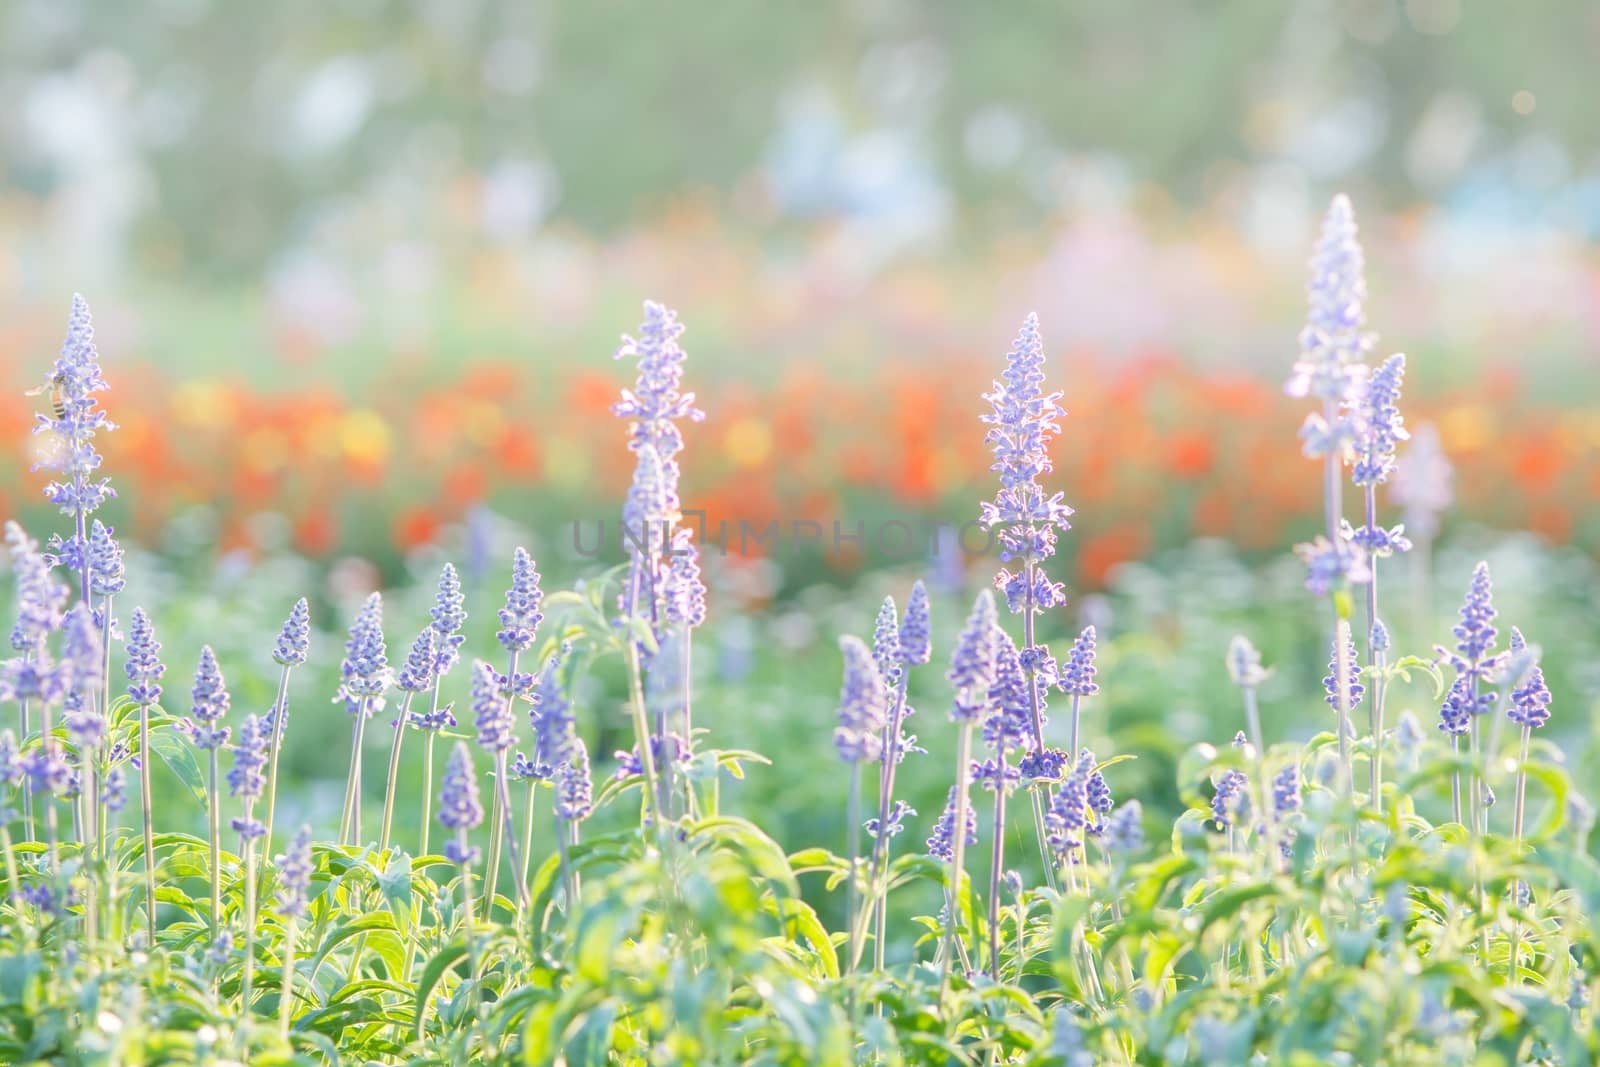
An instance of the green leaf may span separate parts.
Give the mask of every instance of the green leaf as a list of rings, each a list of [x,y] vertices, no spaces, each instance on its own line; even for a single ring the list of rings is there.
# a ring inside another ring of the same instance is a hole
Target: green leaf
[[[152,748],[203,808],[207,806],[208,791],[204,774],[195,756],[193,747],[189,740],[175,729],[156,730],[153,723],[149,741]]]
[[[413,1037],[420,1039],[426,1018],[427,1007],[434,991],[446,972],[467,955],[467,948],[464,942],[450,944],[429,959],[418,982],[414,1008]]]

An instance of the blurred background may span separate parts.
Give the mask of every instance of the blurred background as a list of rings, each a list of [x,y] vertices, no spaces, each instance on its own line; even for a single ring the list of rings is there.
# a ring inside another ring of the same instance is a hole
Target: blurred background
[[[1600,9],[1578,1],[1519,6],[1426,0],[1007,5],[1004,17],[966,3],[875,0],[696,5],[351,0],[240,5],[204,0],[9,0],[0,14],[0,441],[0,507],[42,537],[61,523],[42,506],[29,433],[74,290],[91,302],[117,431],[102,442],[118,497],[105,511],[139,559],[132,594],[149,603],[177,661],[208,640],[229,651],[246,706],[271,698],[267,643],[296,591],[311,593],[326,637],[300,703],[316,705],[291,757],[308,790],[339,788],[345,727],[324,705],[350,607],[368,588],[390,588],[392,644],[410,640],[442,558],[463,563],[474,595],[474,639],[486,653],[514,542],[535,548],[551,588],[604,567],[573,547],[572,523],[613,519],[632,466],[610,404],[633,371],[610,356],[648,297],[679,309],[704,423],[686,428],[683,500],[716,522],[969,522],[992,489],[978,414],[1023,314],[1036,309],[1067,412],[1052,483],[1078,511],[1055,566],[1073,601],[1046,629],[1059,642],[1088,620],[1108,634],[1094,743],[1141,752],[1122,784],[1174,805],[1173,756],[1189,740],[1226,741],[1238,718],[1219,665],[1228,633],[1245,628],[1280,665],[1278,737],[1318,729],[1319,618],[1287,549],[1315,529],[1319,477],[1294,440],[1305,406],[1281,394],[1304,312],[1305,261],[1330,195],[1349,192],[1362,222],[1379,350],[1408,352],[1407,421],[1433,424],[1455,477],[1435,554],[1395,580],[1409,646],[1428,653],[1479,555],[1496,561],[1505,606],[1545,650],[1564,730],[1592,745],[1599,546],[1600,133],[1591,112]],[[954,553],[887,559],[870,544],[737,552],[708,560],[713,604],[702,711],[722,742],[772,750],[780,728],[826,759],[838,630],[869,631],[878,598],[933,574],[949,631],[996,563]],[[757,774],[741,788],[791,830],[786,845],[836,832],[827,781]],[[603,666],[587,684],[601,745],[624,724]],[[920,786],[929,823],[944,789],[931,770]],[[942,721],[943,683],[928,670],[926,706]]]

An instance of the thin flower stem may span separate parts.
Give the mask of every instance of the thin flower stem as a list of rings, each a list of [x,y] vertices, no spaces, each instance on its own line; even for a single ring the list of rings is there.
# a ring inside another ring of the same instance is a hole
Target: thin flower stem
[[[352,732],[352,747],[340,833],[341,842],[348,845],[359,845],[360,827],[360,787],[361,753],[368,706],[368,698],[363,698],[358,709]]]
[[[956,782],[957,792],[953,823],[952,850],[949,881],[949,915],[944,934],[945,949],[940,982],[941,996],[947,991],[951,960],[955,951],[961,947],[961,939],[958,932],[963,894],[962,886],[967,825],[969,770],[972,725],[970,721],[963,721],[958,737]]]
[[[1000,744],[998,748],[998,776],[995,786],[995,795],[989,895],[988,925],[991,950],[991,977],[999,980],[1000,968],[1000,937],[999,932],[1000,882],[1003,864],[1004,835],[1006,802],[1006,756],[1004,745]]]
[[[242,982],[241,1013],[247,1016],[251,1013],[255,955],[254,950],[256,926],[256,872],[253,853],[254,841],[248,836],[244,836],[241,843],[241,853],[245,884],[244,947],[244,968]],[[250,823],[253,804],[246,804],[245,824]]]
[[[512,871],[520,874],[523,869],[521,853],[512,816],[509,791],[508,759],[507,752],[503,749],[496,753],[496,808],[501,814],[500,831],[503,838],[506,852]],[[526,879],[519,876],[515,879],[518,892],[518,907],[526,911],[529,901]]]
[[[152,792],[149,705],[141,703],[139,710],[140,790],[141,794],[144,861],[144,877],[147,908],[149,947],[152,951],[156,947],[157,927],[157,899],[156,895]]]
[[[208,751],[209,761],[208,812],[210,843],[210,860],[211,920],[210,931],[212,942],[216,941],[221,922],[220,806],[218,784],[218,748],[213,744]]]
[[[279,1031],[281,1040],[287,1042],[293,1006],[293,986],[296,943],[299,931],[297,918],[289,917],[283,941],[282,982],[279,1005]]]
[[[887,900],[887,881],[885,877],[891,841],[887,830],[898,764],[894,748],[898,744],[907,697],[909,669],[901,667],[894,704],[885,728],[885,742],[881,759],[878,823],[878,832],[875,836],[867,889],[871,895],[867,912],[875,918],[874,971],[881,972],[884,966]]]
[[[862,803],[861,768],[857,765],[851,764],[847,812],[847,852],[849,859],[848,875],[846,879],[847,897],[847,928],[850,938],[847,974],[853,974],[862,951],[862,930],[857,926],[858,904],[858,863],[860,848],[859,841]]]
[[[427,737],[424,751],[419,852],[420,856],[428,855],[430,834],[433,772],[435,760],[435,744],[439,730],[430,728],[426,731]],[[432,692],[430,711],[430,723],[437,714],[440,692],[440,680],[436,679]]]
[[[36,830],[33,801],[33,790],[25,785],[22,791],[23,819],[25,840],[30,842],[36,840]],[[30,729],[29,702],[25,699],[19,699],[19,741],[25,744],[29,735]],[[32,652],[26,652],[23,658],[24,662],[31,660]]]
[[[1046,835],[1044,812],[1051,804],[1052,794],[1050,785],[1046,782],[1033,791],[1035,814],[1035,830],[1046,874],[1047,883],[1053,891],[1058,887]],[[1033,657],[1029,655],[1027,673],[1033,748],[1035,754],[1042,753],[1045,747],[1042,729],[1043,723],[1036,670],[1033,665]],[[1030,557],[1025,564],[1025,582],[1023,622],[1025,651],[1035,648],[1034,590],[1036,579],[1036,564]],[[1068,758],[1076,759],[1076,743]],[[1073,727],[1076,732],[1076,714]]]
[[[1524,826],[1526,787],[1526,768],[1529,757],[1531,734],[1531,726],[1523,725],[1521,730],[1518,766],[1513,803],[1513,859],[1520,862],[1522,850],[1522,838]],[[1523,982],[1519,961],[1522,938],[1522,928],[1520,923],[1514,921],[1509,960],[1509,972],[1513,983],[1519,985]],[[1520,879],[1513,883],[1513,899],[1520,905],[1525,885]]]
[[[650,821],[651,810],[655,804],[657,778],[654,757],[650,744],[651,736],[643,694],[643,687],[637,642],[630,636],[628,640],[628,655],[630,675],[630,702],[632,706],[636,739],[644,782],[644,796],[642,800],[642,816],[646,822]],[[655,819],[659,831],[664,833],[664,819]]]
[[[565,820],[557,819],[556,831],[560,864],[568,914],[570,917],[577,905],[578,895],[577,876],[570,859],[568,843],[568,825]],[[575,839],[576,824],[572,824],[574,843]]]
[[[403,738],[409,727],[410,710],[414,694],[408,691],[403,699],[395,726],[391,749],[379,846],[379,852],[387,852],[390,840]]]
[[[492,917],[499,879],[503,842],[509,832],[514,842],[514,831],[508,830],[509,798],[505,785],[506,761],[502,750],[496,753],[496,786],[492,800],[490,824],[490,840],[484,889],[483,905],[486,917]],[[519,651],[511,651],[506,678],[505,707],[504,718],[511,719],[515,696],[516,679],[520,658]]]
[[[468,957],[469,1006],[473,1017],[481,1023],[482,1009],[477,977],[478,971],[478,959],[474,905],[474,893],[471,887],[471,863],[462,863],[460,881],[463,912],[463,928]],[[458,839],[465,851],[467,839],[465,827],[458,830]]]
[[[1370,782],[1370,802],[1375,812],[1382,815],[1382,745],[1386,691],[1387,687],[1384,672],[1387,657],[1384,651],[1375,647],[1374,637],[1378,621],[1378,559],[1374,556],[1368,560],[1370,576],[1366,589],[1366,619],[1368,630],[1369,663],[1372,668],[1373,682],[1368,704],[1372,748],[1369,760]],[[1370,530],[1376,527],[1376,483],[1365,486],[1366,527]]]
[[[1460,776],[1459,766],[1452,768],[1451,787],[1452,809],[1452,818],[1455,823],[1464,825],[1462,815]],[[1452,755],[1458,762],[1460,752],[1459,735],[1452,734],[1450,740]]]
[[[680,629],[679,644],[681,652],[681,661],[679,666],[681,689],[681,711],[683,723],[682,739],[686,750],[682,757],[687,761],[693,758],[694,740],[692,717],[692,630],[688,625],[682,625]],[[684,784],[685,811],[692,811],[694,806],[693,781],[686,777]]]
[[[277,691],[272,710],[273,730],[266,788],[266,815],[261,857],[263,870],[270,857],[275,815],[278,766],[285,726],[288,682],[291,668],[287,663],[281,666]]]

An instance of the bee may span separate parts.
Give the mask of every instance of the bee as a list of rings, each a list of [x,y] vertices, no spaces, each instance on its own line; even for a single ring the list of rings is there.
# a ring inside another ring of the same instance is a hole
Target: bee
[[[51,407],[55,420],[59,422],[66,420],[65,397],[66,377],[60,373],[56,373],[44,384],[27,391],[24,395],[32,397],[49,394]]]

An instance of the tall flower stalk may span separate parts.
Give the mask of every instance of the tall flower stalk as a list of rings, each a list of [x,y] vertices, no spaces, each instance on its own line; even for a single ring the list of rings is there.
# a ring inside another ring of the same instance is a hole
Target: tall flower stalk
[[[404,693],[400,708],[392,725],[394,730],[386,783],[384,808],[379,843],[379,852],[387,852],[390,842],[403,739],[410,726],[412,702],[417,693],[428,690],[434,682],[434,672],[437,662],[437,635],[430,624],[421,630],[411,646],[406,659],[396,676],[395,685]]]
[[[459,886],[464,919],[463,931],[469,959],[470,1001],[474,1015],[479,1014],[478,965],[474,895],[471,885],[472,867],[480,857],[480,851],[470,844],[470,833],[481,825],[484,816],[470,750],[466,744],[458,741],[451,752],[441,790],[439,820],[453,835],[444,846],[444,856],[460,867]],[[492,668],[480,662],[475,674],[492,673]]]
[[[246,717],[240,729],[237,743],[233,746],[234,764],[228,775],[230,795],[242,801],[243,813],[231,821],[231,827],[240,834],[240,851],[244,882],[244,967],[241,991],[242,1008],[246,1014],[250,1013],[254,972],[254,941],[256,933],[256,868],[254,852],[256,840],[265,835],[265,824],[255,818],[255,804],[265,790],[265,768],[268,763],[272,735],[270,725],[259,717],[252,715]]]
[[[305,663],[309,653],[309,606],[306,598],[300,598],[293,606],[280,631],[272,655],[280,669],[276,695],[267,722],[270,733],[270,760],[267,774],[265,831],[262,840],[263,863],[270,856],[276,804],[279,760],[286,728],[288,687],[291,669]]]
[[[1320,400],[1321,410],[1308,415],[1299,433],[1306,456],[1323,460],[1325,535],[1300,549],[1308,564],[1308,588],[1320,596],[1332,592],[1333,643],[1338,651],[1334,672],[1339,692],[1343,692],[1354,663],[1343,654],[1347,642],[1349,609],[1342,585],[1368,581],[1366,554],[1344,536],[1341,466],[1352,455],[1360,434],[1360,400],[1367,370],[1364,360],[1374,341],[1366,329],[1363,305],[1365,298],[1364,258],[1350,201],[1341,194],[1331,202],[1311,263],[1308,322],[1299,336],[1300,354],[1285,390],[1289,395]],[[1349,707],[1341,700],[1336,706],[1342,788],[1354,792]]]
[[[340,840],[345,844],[359,845],[361,841],[361,804],[362,752],[366,722],[374,712],[382,707],[383,697],[392,680],[383,632],[383,604],[381,594],[374,592],[369,595],[352,626],[345,646],[346,654],[341,666],[342,683],[334,702],[342,702],[354,718],[351,755],[341,820]]]
[[[432,780],[435,763],[435,745],[439,731],[444,727],[457,725],[450,704],[441,705],[442,681],[459,660],[464,637],[460,632],[466,621],[465,601],[457,571],[451,563],[444,563],[439,577],[434,605],[430,610],[431,625],[435,632],[436,659],[427,712],[412,712],[413,725],[424,732],[426,739],[423,763],[419,855],[428,855],[431,823]]]
[[[945,926],[941,974],[941,988],[947,983],[951,961],[960,941],[958,934],[963,894],[964,856],[967,838],[960,830],[967,825],[969,817],[970,764],[972,731],[990,708],[990,691],[995,681],[998,621],[994,597],[988,589],[980,593],[953,651],[947,677],[955,691],[950,716],[958,728],[958,735],[954,808],[951,813],[950,872],[948,883],[949,922]]]
[[[143,859],[149,944],[155,946],[157,925],[153,804],[151,775],[152,753],[150,745],[150,708],[159,704],[162,693],[161,679],[166,669],[160,658],[161,644],[156,638],[152,623],[144,610],[136,607],[132,614],[130,635],[126,647],[125,671],[129,680],[128,695],[139,708],[138,742],[143,841]]]
[[[1513,807],[1513,854],[1520,859],[1526,806],[1526,782],[1532,732],[1542,727],[1549,719],[1552,696],[1546,684],[1541,668],[1536,664],[1515,681],[1507,714],[1508,719],[1520,728],[1519,750]],[[1521,985],[1522,977],[1519,963],[1521,936],[1521,924],[1516,924],[1509,958],[1512,980]],[[1530,651],[1520,631],[1512,627],[1509,646],[1512,657]],[[1519,881],[1513,887],[1514,897],[1519,899],[1525,891],[1525,883]]]
[[[849,874],[847,878],[847,929],[850,934],[849,967],[852,971],[860,957],[862,931],[857,922],[858,880],[858,861],[861,827],[861,781],[863,764],[871,763],[883,755],[883,732],[885,720],[884,684],[867,645],[854,635],[844,635],[839,641],[843,662],[843,677],[838,707],[838,724],[834,733],[834,746],[839,757],[849,768],[848,835]]]
[[[539,624],[543,621],[541,578],[530,555],[520,546],[514,552],[512,581],[498,615],[501,627],[496,636],[510,658],[505,679],[495,678],[497,700],[491,701],[486,689],[482,662],[473,682],[474,707],[479,743],[494,759],[495,785],[491,825],[489,863],[485,891],[485,910],[492,908],[498,877],[502,843],[509,856],[513,872],[517,872],[518,900],[524,906],[527,902],[527,888],[511,813],[509,790],[509,751],[515,741],[513,705],[517,696],[531,691],[533,676],[517,672],[521,656],[533,645]]]
[[[279,1003],[279,1039],[287,1041],[293,1009],[293,987],[299,925],[307,912],[309,886],[312,873],[311,830],[310,825],[302,825],[285,852],[275,858],[277,894],[276,906],[284,925],[282,948],[281,987]]]
[[[1055,663],[1047,648],[1035,642],[1035,617],[1066,602],[1063,584],[1049,580],[1040,565],[1054,555],[1057,532],[1071,529],[1068,520],[1073,511],[1058,493],[1048,496],[1037,480],[1053,470],[1048,451],[1050,439],[1061,431],[1057,419],[1064,417],[1060,392],[1044,393],[1044,356],[1037,315],[1029,313],[1007,356],[1007,369],[985,397],[993,409],[981,419],[990,427],[984,438],[993,451],[1000,487],[994,499],[981,504],[980,524],[997,532],[1002,563],[1021,562],[1017,572],[1002,567],[995,579],[995,587],[1005,594],[1010,613],[1023,615],[1023,644],[1018,653],[1027,682],[1032,763],[1037,771],[1046,760],[1043,731],[1046,710],[1044,692],[1055,680]],[[1032,790],[1036,833],[1042,856],[1048,856],[1043,815],[1051,800],[1048,778]]]
[[[206,752],[208,767],[207,793],[210,853],[211,935],[215,944],[221,932],[221,896],[220,819],[218,750],[229,741],[230,729],[220,723],[229,709],[231,700],[213,650],[208,644],[202,648],[191,692],[191,715],[183,727],[196,747]]]
[[[990,874],[988,889],[988,928],[991,951],[989,975],[998,978],[1000,949],[998,932],[1002,877],[1004,869],[1004,834],[1007,797],[1020,777],[1020,771],[1008,764],[1008,752],[1027,745],[1030,709],[1026,689],[1026,681],[1018,650],[1010,635],[997,625],[994,640],[996,651],[993,682],[989,690],[989,710],[982,727],[983,740],[994,754],[972,768],[981,786],[994,792]]]
[[[1385,529],[1377,521],[1377,487],[1387,481],[1395,469],[1397,444],[1409,438],[1398,405],[1405,368],[1404,354],[1391,355],[1366,382],[1360,397],[1357,455],[1352,468],[1352,482],[1364,492],[1365,524],[1349,532],[1349,538],[1367,554],[1369,574],[1365,589],[1368,661],[1372,668],[1372,693],[1368,703],[1372,748],[1369,764],[1369,802],[1375,811],[1382,812],[1382,759],[1386,689],[1386,664],[1390,635],[1378,613],[1378,560],[1411,549],[1403,525]]]
[[[5,535],[15,576],[16,619],[9,642],[20,655],[6,662],[0,681],[5,695],[19,704],[23,741],[27,737],[29,708],[38,710],[40,717],[40,743],[38,752],[25,759],[28,781],[24,791],[31,811],[31,796],[42,795],[47,865],[52,872],[58,868],[59,825],[55,798],[67,781],[69,771],[56,742],[52,709],[64,699],[63,679],[54,666],[48,643],[50,635],[61,627],[69,590],[54,578],[50,562],[16,522],[7,521]],[[34,826],[29,821],[29,837],[35,837]]]

